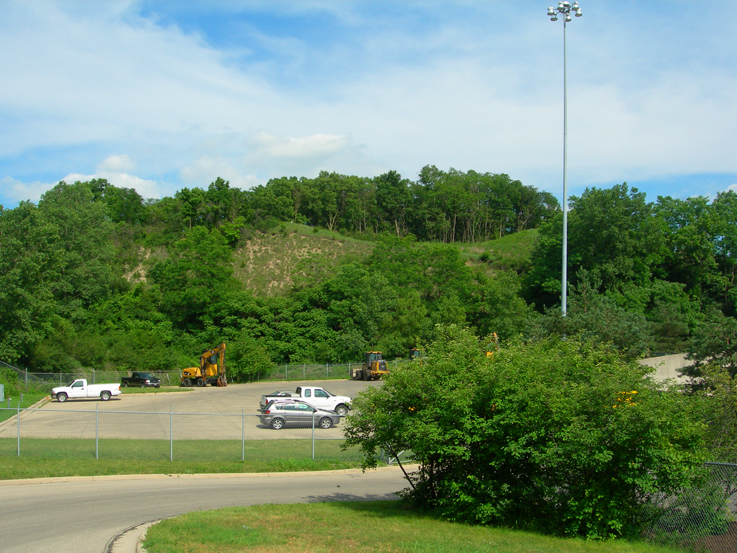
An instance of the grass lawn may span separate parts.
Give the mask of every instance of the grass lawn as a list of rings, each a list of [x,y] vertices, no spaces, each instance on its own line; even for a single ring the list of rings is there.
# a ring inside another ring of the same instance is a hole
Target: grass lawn
[[[23,392],[21,402],[21,394],[13,395],[8,403],[8,394],[6,394],[5,401],[0,402],[0,423],[16,415],[17,413],[18,402],[20,401],[20,408],[23,409],[30,407],[48,395],[48,393],[40,392]]]
[[[3,437],[0,441],[0,480],[27,478],[132,474],[242,473],[325,470],[357,468],[360,462],[357,452],[340,450],[341,440],[315,440],[315,460],[312,459],[312,440],[272,440],[251,440],[245,442],[245,449],[241,440],[176,440],[173,445],[174,461],[170,461],[170,442],[166,440],[144,440],[100,439],[96,447],[95,439],[63,439],[21,438],[21,456],[17,456],[17,439]]]
[[[396,501],[380,502],[347,502],[240,507],[192,513],[163,521],[149,528],[144,545],[149,553],[172,553],[186,551],[192,553],[266,552],[283,550],[310,553],[362,552],[423,553],[470,553],[475,552],[512,553],[567,553],[590,552],[623,553],[673,553],[678,550],[646,544],[621,541],[597,542],[550,537],[523,531],[471,526],[448,522],[404,508]]]

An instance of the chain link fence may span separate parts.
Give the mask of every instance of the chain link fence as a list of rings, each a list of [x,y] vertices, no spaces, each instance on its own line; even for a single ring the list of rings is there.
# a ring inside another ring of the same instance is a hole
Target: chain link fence
[[[646,539],[657,543],[675,546],[690,551],[716,553],[737,553],[737,463],[706,463],[703,473],[693,488],[684,490],[678,496],[660,497],[652,501],[654,523],[646,534]]]
[[[10,411],[13,415],[0,425],[0,457],[15,456],[21,457],[83,459],[110,459],[148,461],[267,461],[296,459],[330,460],[356,463],[361,460],[358,450],[341,450],[343,440],[339,426],[326,430],[309,422],[281,431],[275,431],[262,424],[259,415],[240,413],[201,413],[118,411],[100,410],[97,405],[95,409],[0,408],[4,412]]]
[[[83,378],[92,384],[103,383],[120,382],[121,377],[129,376],[129,372],[113,371],[104,371],[89,369],[71,372],[45,373],[32,372],[12,366],[0,360],[0,366],[11,369],[17,374],[18,382],[24,386],[26,390],[33,388],[49,388],[67,384],[76,379]],[[322,380],[351,378],[352,370],[362,366],[362,362],[339,364],[288,364],[275,366],[269,373],[259,372],[251,380],[256,381]],[[161,380],[161,386],[176,386],[180,384],[181,371],[176,370],[168,371],[147,371]],[[403,360],[396,359],[388,363],[396,368]]]

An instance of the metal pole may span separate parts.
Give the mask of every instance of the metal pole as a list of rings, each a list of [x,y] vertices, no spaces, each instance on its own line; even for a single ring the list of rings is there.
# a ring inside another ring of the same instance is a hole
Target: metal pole
[[[244,411],[242,406],[242,461],[246,460],[245,459],[245,416]]]
[[[20,457],[20,399],[17,406],[17,456]]]
[[[549,7],[547,15],[550,17],[551,21],[557,21],[560,14],[563,18],[564,31],[563,33],[564,89],[564,115],[563,176],[563,221],[562,244],[562,272],[561,305],[562,314],[565,318],[567,312],[567,245],[568,239],[567,234],[567,216],[568,212],[567,189],[567,62],[566,39],[567,23],[573,20],[570,16],[582,17],[582,11],[577,1],[571,3],[567,1],[560,1],[557,7]]]
[[[173,462],[173,415],[172,408],[170,405],[170,461]]]
[[[312,423],[312,459],[314,462],[315,458],[315,413],[313,410]]]
[[[97,404],[96,407],[96,451],[95,458],[99,460],[99,404]]]
[[[562,314],[565,318],[567,312],[567,213],[568,209],[567,204],[567,69],[566,46],[566,33],[567,23],[564,18],[563,48],[564,60],[564,136],[563,169],[563,219],[562,250],[562,293],[561,297],[562,307]]]

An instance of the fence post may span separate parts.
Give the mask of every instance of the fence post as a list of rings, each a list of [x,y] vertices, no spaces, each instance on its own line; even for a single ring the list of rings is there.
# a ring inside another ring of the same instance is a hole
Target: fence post
[[[25,382],[26,392],[28,389],[28,371],[29,370],[25,369]]]
[[[285,368],[285,380],[288,380],[288,372],[287,374],[288,369],[288,365],[286,365]]]
[[[243,406],[242,407],[242,461],[246,460],[245,459],[245,416]]]
[[[17,456],[20,457],[20,399],[17,406]]]
[[[170,406],[170,462],[173,462],[173,413],[171,405]]]
[[[312,421],[312,459],[314,462],[315,458],[315,412],[313,412]]]
[[[305,365],[303,362],[303,379],[306,379],[306,372]]]
[[[329,378],[329,363],[326,363],[326,379]]]
[[[96,406],[96,450],[95,457],[98,461],[99,459],[99,402]]]
[[[352,375],[351,370],[351,362],[349,362],[348,365],[348,376],[350,379]]]

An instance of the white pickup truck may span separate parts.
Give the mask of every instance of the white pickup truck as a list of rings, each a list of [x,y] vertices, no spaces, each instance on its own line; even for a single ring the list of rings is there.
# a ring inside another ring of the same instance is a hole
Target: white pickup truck
[[[261,395],[260,408],[262,412],[271,400],[288,398],[295,399],[300,399],[319,409],[334,411],[341,416],[345,416],[351,407],[352,398],[345,396],[337,396],[332,394],[323,388],[303,386],[296,388],[295,392],[281,391],[274,392],[273,394]]]
[[[116,396],[120,394],[120,384],[88,384],[86,379],[77,379],[67,386],[58,387],[52,388],[51,397],[59,402],[64,402],[68,399],[99,397],[103,401],[109,400],[112,396]]]

